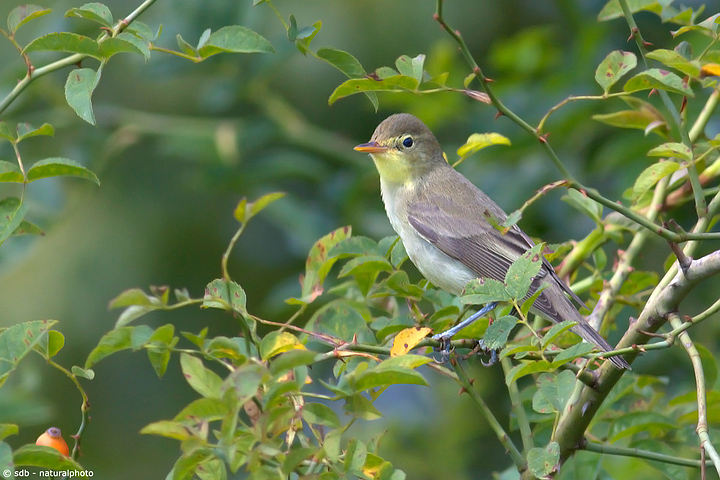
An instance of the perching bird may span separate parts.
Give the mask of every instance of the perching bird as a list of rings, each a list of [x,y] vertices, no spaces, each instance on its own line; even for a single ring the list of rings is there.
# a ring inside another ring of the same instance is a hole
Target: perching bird
[[[506,273],[511,264],[535,244],[518,226],[513,226],[504,235],[487,220],[487,212],[502,224],[508,216],[495,202],[446,162],[437,139],[424,123],[410,114],[395,114],[383,121],[376,129],[370,142],[359,145],[354,150],[370,153],[380,175],[381,191],[388,217],[394,229],[401,238],[410,259],[418,269],[432,284],[459,296],[468,282],[477,278],[487,278],[504,281]],[[528,296],[532,295],[545,281],[548,285],[535,302],[531,311],[557,323],[567,319],[578,323],[571,330],[605,352],[613,349],[596,330],[592,328],[569,300],[567,294],[580,304],[585,305],[558,276],[549,262],[543,257],[543,265],[532,283]],[[622,357],[615,356],[609,359],[619,368],[631,368]]]

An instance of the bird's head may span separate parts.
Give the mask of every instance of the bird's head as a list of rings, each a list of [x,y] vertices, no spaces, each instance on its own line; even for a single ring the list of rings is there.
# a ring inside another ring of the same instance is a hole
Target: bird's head
[[[380,123],[373,134],[370,142],[358,145],[354,150],[370,153],[373,159],[382,180],[398,184],[414,183],[439,165],[446,163],[440,145],[433,134],[422,121],[410,114],[395,114]]]

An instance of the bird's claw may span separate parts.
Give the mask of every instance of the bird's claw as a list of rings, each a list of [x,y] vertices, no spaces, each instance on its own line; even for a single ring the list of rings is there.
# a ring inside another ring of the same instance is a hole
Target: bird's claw
[[[451,342],[451,337],[447,336],[443,333],[432,336],[432,340],[437,340],[440,344],[439,346],[434,348],[434,351],[440,352],[441,356],[440,360],[437,361],[440,363],[446,363],[449,359],[450,354],[454,349],[454,348]]]

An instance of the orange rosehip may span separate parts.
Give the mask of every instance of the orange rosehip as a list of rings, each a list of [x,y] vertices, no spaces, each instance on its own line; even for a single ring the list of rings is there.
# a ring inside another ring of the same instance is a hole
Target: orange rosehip
[[[36,445],[47,446],[56,449],[65,456],[69,456],[69,449],[67,444],[62,437],[60,428],[54,427],[50,427],[47,431],[40,435],[36,441]]]

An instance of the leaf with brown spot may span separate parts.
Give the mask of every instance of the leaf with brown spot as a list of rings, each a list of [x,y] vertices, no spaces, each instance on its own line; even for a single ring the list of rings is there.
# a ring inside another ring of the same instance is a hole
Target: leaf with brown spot
[[[391,347],[390,356],[393,357],[407,354],[411,350],[433,330],[427,327],[411,327],[398,332],[393,342],[393,346]]]

